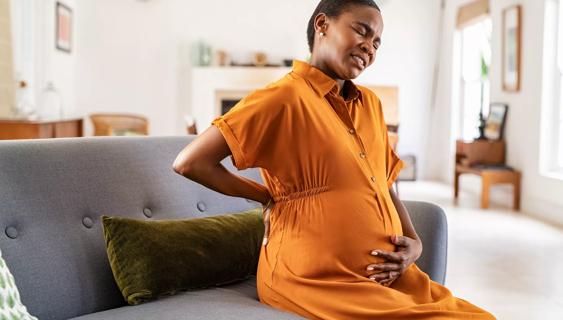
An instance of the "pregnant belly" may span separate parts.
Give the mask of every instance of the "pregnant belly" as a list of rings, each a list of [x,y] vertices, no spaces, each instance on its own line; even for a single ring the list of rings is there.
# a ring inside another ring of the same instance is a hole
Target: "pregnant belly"
[[[315,200],[309,208],[306,203],[298,210],[283,210],[284,220],[284,234],[281,244],[278,259],[282,260],[284,266],[290,273],[301,277],[314,279],[348,277],[352,275],[367,276],[366,268],[368,264],[380,262],[380,259],[369,254],[374,249],[394,251],[395,247],[389,240],[392,232],[390,226],[384,226],[390,220],[384,218],[385,212],[381,212],[375,200],[366,196],[349,194],[344,201],[334,201],[328,194]]]

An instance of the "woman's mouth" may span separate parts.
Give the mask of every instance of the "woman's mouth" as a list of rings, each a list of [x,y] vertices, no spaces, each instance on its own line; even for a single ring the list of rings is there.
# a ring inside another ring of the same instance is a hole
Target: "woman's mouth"
[[[360,57],[355,55],[351,55],[352,59],[358,67],[362,70],[365,68],[365,61],[361,58]]]

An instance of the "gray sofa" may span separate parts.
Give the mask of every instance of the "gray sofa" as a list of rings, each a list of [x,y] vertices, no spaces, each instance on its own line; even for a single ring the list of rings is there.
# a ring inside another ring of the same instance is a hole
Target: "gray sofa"
[[[195,218],[254,208],[258,203],[239,198],[225,196],[205,188],[174,173],[171,165],[178,153],[193,137],[102,137],[44,140],[30,140],[0,141],[0,229],[0,247],[4,257],[15,278],[23,302],[31,313],[43,320],[52,319],[160,319],[299,319],[294,315],[276,310],[260,303],[256,294],[255,278],[223,287],[187,292],[137,306],[127,306],[115,283],[107,258],[100,220],[100,215],[115,215],[141,219]],[[439,207],[428,203],[404,201],[423,240],[425,252],[417,264],[437,282],[443,283],[446,265],[447,229],[445,215]],[[238,172],[247,177],[261,181],[257,168]],[[222,163],[230,169],[236,171],[228,157]]]

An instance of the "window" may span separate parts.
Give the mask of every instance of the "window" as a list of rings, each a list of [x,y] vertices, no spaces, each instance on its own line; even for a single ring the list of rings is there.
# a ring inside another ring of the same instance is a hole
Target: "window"
[[[540,144],[540,173],[545,176],[551,177],[563,180],[563,97],[561,93],[563,86],[563,7],[561,4],[563,0],[546,0],[544,35],[543,66],[542,97]]]
[[[461,79],[459,95],[460,106],[459,119],[460,122],[458,136],[465,140],[471,140],[479,136],[479,115],[482,109],[483,117],[487,117],[490,99],[489,68],[491,57],[491,46],[490,42],[492,30],[492,20],[488,17],[478,22],[465,27],[459,31],[461,51],[459,49],[461,67],[460,72]]]

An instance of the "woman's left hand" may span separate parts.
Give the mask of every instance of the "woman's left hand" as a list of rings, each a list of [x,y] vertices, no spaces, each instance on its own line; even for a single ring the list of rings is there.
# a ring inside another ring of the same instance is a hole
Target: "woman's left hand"
[[[370,253],[374,256],[380,257],[386,260],[385,262],[381,263],[368,265],[367,270],[378,272],[368,277],[371,279],[378,282],[383,285],[388,286],[392,284],[397,279],[419,258],[422,252],[422,242],[418,239],[414,239],[404,236],[393,235],[391,238],[391,242],[397,246],[396,252],[392,252],[380,250],[374,250]]]
[[[271,210],[273,206],[274,203],[273,198],[270,197],[270,198],[266,205],[262,205],[263,218],[264,228],[264,233],[262,245],[266,246],[268,242],[270,229],[270,218]]]

